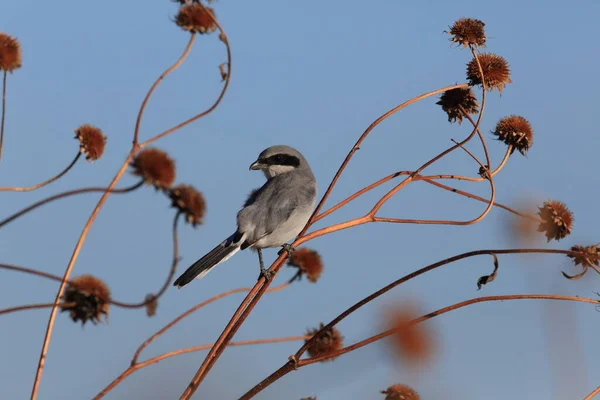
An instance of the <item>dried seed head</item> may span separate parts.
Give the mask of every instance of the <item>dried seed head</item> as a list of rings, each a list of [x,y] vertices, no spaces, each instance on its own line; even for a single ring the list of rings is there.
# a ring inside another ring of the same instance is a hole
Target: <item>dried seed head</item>
[[[84,124],[74,131],[76,135],[75,138],[79,140],[80,146],[80,152],[85,154],[88,161],[94,161],[100,158],[104,151],[106,140],[106,138],[100,129],[88,124]]]
[[[380,392],[383,394],[386,394],[385,400],[420,400],[420,397],[417,392],[407,385],[397,384],[389,387],[385,390]]]
[[[310,346],[307,350],[310,356],[314,358],[315,357],[327,355],[339,350],[343,347],[343,337],[337,329],[334,327],[326,330],[317,337],[317,338]],[[306,331],[308,336],[313,336],[326,325],[320,322],[319,328]],[[331,358],[327,360],[332,360],[335,358]]]
[[[506,144],[513,147],[511,153],[516,149],[523,155],[527,155],[529,149],[533,143],[533,131],[530,123],[524,118],[520,116],[510,115],[499,120],[494,131],[490,132],[493,134]]]
[[[466,47],[470,45],[475,47],[484,46],[487,38],[484,29],[485,23],[479,20],[470,18],[461,18],[453,24],[448,33],[454,37],[450,38],[452,42],[457,43]]]
[[[507,83],[512,83],[509,66],[507,62],[503,57],[490,53],[483,53],[478,55],[478,57],[483,73],[487,90],[491,91],[496,89],[501,93]],[[482,85],[482,79],[478,64],[477,59],[473,58],[467,65],[467,78],[471,86]]]
[[[150,317],[155,316],[158,305],[158,301],[157,296],[151,293],[147,295],[146,296],[145,300],[146,304],[145,305],[147,316]]]
[[[442,107],[443,111],[447,113],[449,122],[453,122],[457,121],[461,123],[464,116],[465,116],[465,112],[469,114],[477,114],[479,105],[475,96],[470,88],[458,88],[446,91],[441,95],[440,100],[436,103]]]
[[[199,224],[201,224],[206,210],[206,204],[203,195],[192,186],[181,184],[173,188],[169,192],[169,196],[172,201],[172,207],[176,208],[185,215],[186,221],[195,227]]]
[[[89,320],[96,325],[103,314],[107,320],[109,310],[110,292],[107,286],[99,279],[91,275],[81,275],[71,280],[64,293],[62,299],[62,303],[74,303],[75,305],[71,307],[62,307],[60,311],[68,311],[71,319],[75,322],[81,321],[83,326]]]
[[[434,346],[434,342],[432,338],[431,332],[427,330],[423,324],[415,324],[411,321],[420,316],[416,308],[409,304],[405,304],[400,307],[396,307],[389,311],[387,320],[388,328],[396,330],[391,336],[392,344],[397,351],[399,356],[407,361],[408,365],[412,365],[418,362],[426,362],[430,360],[433,354]]]
[[[155,148],[149,148],[141,151],[137,154],[131,164],[131,166],[134,170],[132,174],[142,177],[146,184],[153,185],[158,189],[164,189],[170,187],[175,180],[176,171],[174,161],[164,152]]]
[[[576,266],[581,264],[583,268],[593,267],[600,267],[600,243],[592,245],[586,246],[575,245],[571,247],[570,251],[582,253],[584,254],[572,255],[567,256],[573,260]]]
[[[538,214],[543,221],[538,225],[538,232],[544,232],[548,242],[553,239],[558,241],[569,235],[571,232],[574,220],[573,214],[569,211],[567,207],[563,202],[550,200],[544,203],[542,207],[539,207],[539,211]]]
[[[0,71],[12,72],[16,69],[20,68],[22,63],[21,53],[21,49],[18,40],[4,33],[0,33]]]
[[[192,32],[197,32],[201,34],[209,33],[215,31],[217,27],[214,21],[216,17],[212,8],[205,6],[198,2],[194,2],[181,7],[175,19],[176,24],[184,30]]]
[[[304,274],[311,283],[316,283],[323,271],[323,264],[320,255],[314,250],[307,248],[302,248],[293,252],[288,262],[288,265],[299,269],[298,274],[300,278]]]

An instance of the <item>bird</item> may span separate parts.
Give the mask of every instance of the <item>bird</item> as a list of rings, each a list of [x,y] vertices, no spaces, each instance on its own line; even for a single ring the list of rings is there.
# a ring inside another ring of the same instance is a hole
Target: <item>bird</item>
[[[262,187],[252,190],[237,215],[237,227],[236,231],[205,255],[194,263],[180,276],[174,282],[174,286],[181,288],[195,279],[201,279],[215,267],[223,263],[239,251],[251,248],[257,249],[260,267],[260,277],[270,280],[272,275],[264,267],[261,249],[280,247],[288,251],[288,257],[295,249],[286,242],[296,237],[307,223],[315,207],[317,192],[317,182],[307,161],[299,151],[287,145],[274,145],[261,152],[256,160],[250,165],[249,170],[259,170],[263,172],[267,180]]]

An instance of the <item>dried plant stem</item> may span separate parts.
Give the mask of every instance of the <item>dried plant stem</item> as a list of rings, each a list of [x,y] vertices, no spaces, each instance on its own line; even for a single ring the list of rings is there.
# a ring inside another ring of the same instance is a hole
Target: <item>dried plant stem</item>
[[[0,127],[0,158],[1,160],[3,149],[3,145],[5,125],[6,105],[6,97],[7,75],[7,71],[3,71],[3,75],[2,96],[2,107]]]
[[[140,354],[149,344],[174,326],[182,320],[203,307],[227,296],[248,291],[252,288],[238,288],[231,290],[219,294],[209,299],[202,302],[186,311],[173,320],[158,331],[141,344],[136,351],[132,359],[131,364],[132,366],[137,364]],[[286,288],[291,284],[288,282],[269,289],[267,292],[275,292]]]
[[[39,304],[33,304],[21,306],[14,307],[0,310],[0,315],[6,314],[18,311],[37,309],[52,307],[56,304],[54,303],[43,303]],[[75,306],[75,303],[58,303],[63,308],[67,308]]]
[[[9,223],[35,209],[46,204],[59,199],[72,196],[86,193],[99,192],[103,193],[107,191],[118,194],[128,193],[137,189],[143,185],[144,181],[143,180],[133,185],[120,189],[111,189],[100,187],[82,188],[64,192],[57,194],[41,200],[0,221],[0,228]]]
[[[288,362],[241,397],[240,400],[247,400],[252,398],[274,382],[296,369],[308,365],[336,357],[352,351],[382,339],[395,333],[398,329],[391,329],[374,336],[326,355],[307,359],[301,360],[292,356]],[[579,302],[600,305],[600,300],[573,296],[564,296],[537,294],[521,294],[519,295],[508,295],[479,297],[457,303],[430,313],[411,321],[411,324],[417,324],[449,312],[471,305],[484,302],[535,299],[565,301]],[[313,338],[319,334],[317,333]]]
[[[210,349],[214,344],[208,344],[206,345],[196,346],[173,351],[152,358],[145,361],[133,364],[94,397],[94,400],[101,399],[125,379],[138,370],[168,358],[187,353]],[[228,343],[228,346],[241,346],[276,343],[306,340],[310,337],[306,336],[291,336],[293,337],[288,337],[264,339],[241,341]]]
[[[583,399],[585,400],[589,400],[593,399],[596,395],[600,394],[600,386],[599,386],[588,395]]]
[[[45,186],[57,180],[66,174],[76,163],[80,158],[82,153],[78,149],[78,151],[75,157],[67,167],[55,176],[45,181],[31,186],[25,187],[0,187],[0,191],[7,191],[26,192],[35,190]]]

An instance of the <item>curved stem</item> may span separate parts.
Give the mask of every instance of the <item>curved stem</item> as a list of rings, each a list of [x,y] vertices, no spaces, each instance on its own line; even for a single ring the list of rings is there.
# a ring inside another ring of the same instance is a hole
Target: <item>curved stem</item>
[[[128,368],[92,399],[95,400],[101,399],[119,384],[126,378],[138,370],[150,365],[157,363],[165,359],[179,355],[209,349],[214,345],[212,344],[205,344],[207,345],[196,346],[173,351],[157,356],[145,361],[132,365]],[[289,337],[262,339],[232,342],[227,345],[230,346],[243,346],[261,344],[277,343],[304,340],[308,339],[308,336],[293,336]]]
[[[593,399],[596,395],[600,394],[600,386],[597,387],[597,388],[584,398],[584,400],[589,400]]]
[[[334,358],[362,347],[396,333],[397,329],[391,329],[377,335],[343,348],[337,351],[321,356],[302,360],[292,359],[241,397],[239,400],[247,400],[252,398],[274,382],[296,369],[304,366]],[[600,301],[595,299],[572,296],[542,295],[544,294],[524,294],[520,295],[510,295],[490,296],[475,298],[461,302],[452,305],[438,310],[411,321],[411,325],[417,324],[455,310],[475,304],[484,302],[532,299],[541,300],[571,301],[599,305]]]
[[[33,304],[14,307],[0,310],[0,315],[11,313],[13,312],[26,310],[53,307],[56,303],[43,303],[39,304]],[[58,303],[63,308],[67,308],[75,306],[74,302],[70,303]]]
[[[3,149],[3,144],[5,124],[6,104],[6,97],[7,75],[7,71],[3,71],[3,75],[2,98],[2,109],[1,113],[0,132],[0,158],[1,160]]]
[[[186,59],[190,52],[196,37],[195,33],[191,33],[189,41],[182,54],[177,61],[163,72],[155,81],[149,90],[144,99],[140,108],[136,121],[133,140],[133,147],[137,146],[139,138],[139,133],[144,112],[148,102],[157,87],[168,75],[179,67]]]
[[[182,320],[201,308],[218,300],[233,294],[250,291],[252,288],[237,288],[217,295],[196,305],[180,315],[151,336],[139,346],[134,355],[131,362],[132,366],[136,364],[142,351],[157,338]],[[271,288],[266,292],[275,292],[283,289],[289,286],[290,282],[287,282],[278,286]]]
[[[0,228],[9,223],[35,209],[48,203],[62,198],[85,193],[96,192],[101,192],[103,193],[108,191],[111,193],[127,193],[137,189],[143,185],[144,181],[143,180],[131,186],[120,189],[111,189],[98,187],[86,188],[82,188],[64,192],[48,197],[39,201],[0,221]]]
[[[7,191],[26,192],[41,188],[57,180],[63,176],[74,166],[81,156],[82,153],[78,150],[78,151],[75,157],[67,167],[55,176],[45,181],[31,186],[25,187],[0,187],[0,191]]]

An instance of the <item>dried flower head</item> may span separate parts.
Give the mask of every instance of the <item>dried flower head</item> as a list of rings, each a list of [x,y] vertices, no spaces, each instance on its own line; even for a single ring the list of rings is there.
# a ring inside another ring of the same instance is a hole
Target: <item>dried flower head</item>
[[[397,384],[389,387],[385,390],[380,392],[383,394],[386,394],[385,400],[420,400],[420,397],[417,392],[407,385]]]
[[[141,151],[137,154],[131,164],[131,166],[134,170],[132,174],[142,177],[146,184],[154,185],[158,189],[164,189],[170,187],[175,180],[176,172],[174,161],[164,152],[155,148],[149,148]]]
[[[507,145],[512,146],[511,155],[516,148],[522,155],[526,155],[533,143],[533,131],[530,123],[523,117],[514,115],[510,115],[499,120],[494,131],[491,132]]]
[[[94,161],[100,158],[104,151],[106,140],[106,138],[100,129],[88,124],[84,124],[74,131],[76,135],[75,138],[79,140],[80,146],[80,152],[85,154],[88,161]]]
[[[430,331],[427,330],[423,324],[416,324],[411,322],[420,315],[415,307],[409,304],[406,304],[399,307],[395,307],[388,311],[387,320],[388,327],[395,330],[391,338],[392,344],[397,351],[399,356],[407,361],[411,365],[417,362],[424,362],[429,361],[433,354],[434,346],[434,342]]]
[[[576,245],[571,247],[570,251],[575,252],[581,253],[583,254],[572,255],[568,255],[569,258],[573,259],[575,265],[582,265],[583,268],[594,267],[600,267],[600,243],[598,243],[593,245],[585,246]]]
[[[110,296],[110,292],[107,286],[99,279],[91,275],[81,275],[71,280],[64,292],[62,299],[62,303],[74,303],[74,306],[66,307],[61,307],[61,311],[68,311],[71,319],[75,322],[81,321],[83,326],[89,320],[96,324],[99,322],[102,315],[108,318]]]
[[[169,196],[172,201],[172,207],[176,208],[185,215],[186,221],[194,226],[194,227],[201,223],[206,211],[206,204],[203,195],[192,186],[181,184],[173,188],[169,192]]]
[[[215,14],[213,9],[205,6],[198,2],[194,2],[181,7],[175,19],[176,24],[184,30],[192,32],[197,32],[201,34],[209,33],[215,31],[217,27],[215,23]]]
[[[484,29],[485,23],[477,19],[467,18],[461,18],[453,24],[448,33],[454,37],[450,38],[452,42],[457,43],[466,47],[470,45],[475,47],[484,46],[487,38]]]
[[[21,49],[18,40],[4,33],[0,32],[0,71],[11,72],[21,67],[22,62],[21,53]]]
[[[542,221],[538,227],[538,232],[544,232],[548,242],[553,239],[559,241],[570,234],[574,221],[573,215],[563,202],[550,200],[545,202],[541,208],[540,206],[538,214]]]
[[[507,62],[503,57],[490,53],[483,53],[478,55],[478,57],[483,73],[487,90],[491,91],[496,89],[501,93],[507,83],[512,83],[509,66]],[[476,58],[473,58],[467,65],[467,78],[471,86],[482,85],[482,79],[478,63]]]
[[[316,283],[323,271],[323,264],[320,255],[314,250],[307,248],[302,248],[293,252],[288,262],[288,265],[294,267],[298,268],[297,278],[299,278],[305,274],[309,282]]]
[[[446,91],[441,95],[440,100],[436,103],[442,107],[443,111],[447,113],[449,122],[453,122],[457,121],[461,124],[465,113],[472,114],[477,114],[479,105],[475,96],[470,88],[458,88]]]
[[[155,294],[149,293],[151,294],[146,295],[145,300],[146,304],[145,305],[147,316],[150,317],[155,316],[158,305],[158,299]]]
[[[343,346],[343,337],[335,327],[325,329],[307,349],[309,355],[313,358],[330,354],[341,349]],[[320,322],[319,328],[308,330],[306,335],[311,336],[316,335],[325,325]],[[331,358],[327,360],[332,360],[335,358]]]

